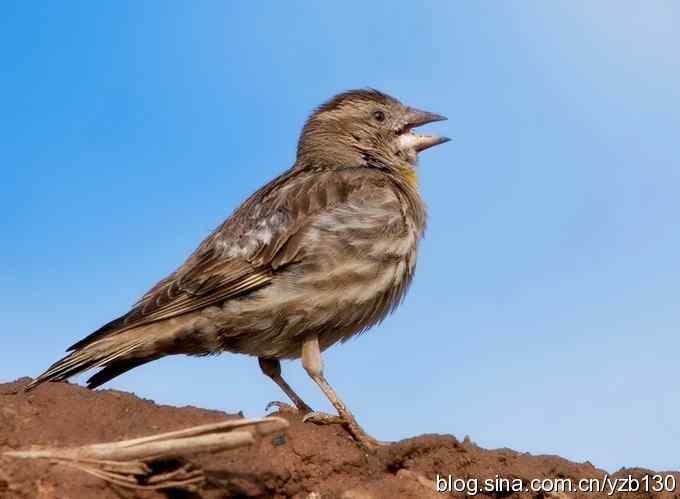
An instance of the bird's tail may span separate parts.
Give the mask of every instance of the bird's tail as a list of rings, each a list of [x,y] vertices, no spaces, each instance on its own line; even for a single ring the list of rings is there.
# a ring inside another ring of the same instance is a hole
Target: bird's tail
[[[26,387],[26,392],[47,381],[62,381],[84,371],[98,367],[105,367],[88,380],[88,388],[94,388],[128,370],[160,357],[149,348],[149,336],[142,334],[131,334],[139,331],[130,330],[125,333],[96,341],[72,352],[52,365],[42,374]]]

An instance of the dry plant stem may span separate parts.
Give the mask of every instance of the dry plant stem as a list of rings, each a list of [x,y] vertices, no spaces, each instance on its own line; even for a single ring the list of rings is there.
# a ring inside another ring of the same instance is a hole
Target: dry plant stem
[[[147,484],[154,484],[166,481],[171,479],[182,478],[182,481],[197,478],[204,478],[204,474],[202,470],[198,469],[191,469],[190,464],[185,464],[185,465],[173,471],[168,472],[152,476],[147,479]]]
[[[97,468],[88,466],[83,466],[75,462],[69,462],[64,464],[66,464],[74,468],[97,477],[108,482],[122,487],[143,490],[155,490],[176,487],[189,487],[200,484],[205,480],[205,476],[201,470],[197,470],[192,474],[188,474],[180,480],[174,480],[174,473],[168,473],[158,476],[163,478],[154,480],[155,476],[148,479],[148,484],[141,483],[134,477],[121,474],[106,472]]]
[[[269,418],[247,419],[237,419],[197,426],[181,430],[170,432],[118,442],[118,444],[124,444],[128,446],[138,445],[170,438],[176,439],[196,436],[208,433],[225,432],[244,427],[254,427],[255,434],[262,435],[266,435],[288,427],[288,423],[284,419],[276,417],[267,417]],[[97,445],[111,445],[109,444],[95,444],[93,447]]]
[[[158,442],[152,442],[135,445],[131,447],[122,442],[65,449],[50,449],[30,451],[20,451],[7,453],[7,455],[20,458],[41,458],[83,461],[82,459],[116,461],[150,460],[190,455],[194,453],[227,450],[252,444],[255,440],[251,433],[243,431],[237,431],[232,433],[224,434],[203,435],[189,438],[172,439]]]
[[[19,458],[40,458],[83,461],[89,459],[104,461],[153,460],[162,457],[184,456],[198,452],[205,452],[231,449],[253,443],[254,437],[250,431],[230,431],[239,428],[254,427],[253,434],[266,435],[288,427],[288,422],[281,418],[272,417],[252,420],[236,420],[204,425],[177,431],[135,439],[103,444],[97,444],[73,448],[7,452],[6,455]]]
[[[154,475],[152,469],[147,463],[162,459],[181,457],[201,452],[211,452],[227,450],[252,444],[256,435],[266,435],[290,426],[285,419],[274,417],[254,420],[241,419],[210,424],[162,434],[111,443],[106,443],[72,448],[54,449],[41,449],[7,452],[3,455],[27,459],[48,459],[77,469],[122,487],[144,490],[150,490],[177,487],[189,488],[205,481],[205,475],[201,469],[191,469],[190,463],[173,470]]]

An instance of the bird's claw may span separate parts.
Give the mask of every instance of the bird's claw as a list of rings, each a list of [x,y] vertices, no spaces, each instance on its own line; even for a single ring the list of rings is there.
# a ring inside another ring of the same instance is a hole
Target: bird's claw
[[[300,413],[299,409],[292,405],[279,401],[270,401],[265,408],[265,412],[277,411],[283,413],[296,414],[296,415]]]
[[[338,424],[346,428],[356,442],[366,451],[372,453],[379,447],[389,445],[389,443],[379,441],[369,435],[353,420],[348,420],[338,415],[334,415],[316,411],[307,414],[303,417],[302,421],[306,423],[311,423],[319,425]]]
[[[306,423],[308,422],[319,425],[338,424],[345,424],[346,422],[343,418],[337,415],[333,415],[317,411],[312,412],[308,413],[303,417],[302,421]]]

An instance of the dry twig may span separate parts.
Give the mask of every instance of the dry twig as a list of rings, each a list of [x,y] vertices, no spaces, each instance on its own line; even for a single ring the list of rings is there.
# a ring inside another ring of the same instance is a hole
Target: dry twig
[[[122,487],[141,489],[158,489],[176,487],[192,488],[204,481],[205,477],[203,471],[184,459],[187,456],[203,452],[217,452],[253,444],[255,436],[263,436],[288,428],[287,420],[277,417],[259,419],[239,419],[198,426],[176,431],[128,440],[67,448],[45,448],[7,452],[3,455],[23,459],[48,459],[80,470]]]

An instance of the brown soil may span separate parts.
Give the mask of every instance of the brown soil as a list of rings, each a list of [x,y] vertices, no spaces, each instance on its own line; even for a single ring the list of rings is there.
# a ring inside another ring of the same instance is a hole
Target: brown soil
[[[424,435],[388,445],[373,454],[366,454],[356,446],[341,427],[303,424],[297,416],[283,415],[292,424],[285,434],[265,437],[249,448],[193,457],[192,461],[205,470],[210,480],[197,491],[137,492],[118,488],[80,471],[43,461],[24,461],[2,456],[3,451],[23,449],[33,446],[71,446],[119,440],[238,417],[218,412],[189,407],[178,408],[158,405],[130,394],[111,390],[93,392],[75,385],[62,383],[45,385],[26,395],[21,389],[31,380],[24,378],[12,383],[0,385],[0,498],[78,499],[135,497],[156,498],[288,497],[313,499],[328,498],[344,499],[466,497],[464,493],[436,493],[433,481],[437,474],[462,479],[494,479],[497,475],[510,479],[521,479],[526,486],[534,478],[571,478],[575,484],[581,478],[603,478],[604,472],[587,463],[573,463],[556,456],[535,456],[506,449],[486,450],[469,441],[459,441],[450,435]],[[606,493],[515,493],[503,491],[483,493],[490,497],[577,498],[607,497]],[[675,493],[617,493],[610,497],[634,499],[643,497],[680,498],[680,473],[674,473],[678,486]],[[624,478],[630,475],[639,479],[652,471],[626,468],[611,477]]]

